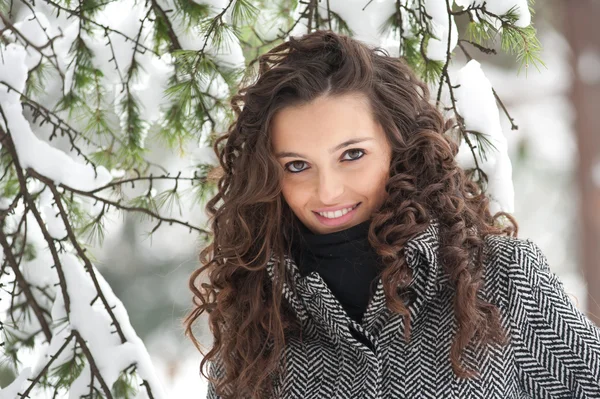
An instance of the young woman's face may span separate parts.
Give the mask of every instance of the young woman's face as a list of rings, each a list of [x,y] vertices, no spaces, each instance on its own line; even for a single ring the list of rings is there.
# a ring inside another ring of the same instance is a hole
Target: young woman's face
[[[314,233],[323,234],[343,230],[368,220],[373,212],[380,208],[386,198],[385,185],[388,179],[391,157],[391,150],[382,127],[373,118],[366,97],[360,94],[354,95],[347,94],[335,97],[320,97],[305,105],[284,108],[275,115],[271,127],[273,152],[284,169],[284,177],[281,183],[284,199],[301,222]],[[318,212],[327,212],[322,216]]]

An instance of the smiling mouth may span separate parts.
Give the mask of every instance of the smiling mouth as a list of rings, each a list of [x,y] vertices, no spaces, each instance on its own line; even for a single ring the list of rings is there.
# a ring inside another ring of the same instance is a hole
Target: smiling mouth
[[[356,209],[361,203],[362,202],[360,202],[351,207],[341,210],[330,212],[316,212],[312,211],[319,216],[327,219],[334,220],[342,217]]]

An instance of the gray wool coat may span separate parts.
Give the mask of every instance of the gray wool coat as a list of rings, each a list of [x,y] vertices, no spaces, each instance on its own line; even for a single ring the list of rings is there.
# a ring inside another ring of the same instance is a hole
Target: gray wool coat
[[[481,375],[474,379],[458,379],[452,371],[449,352],[457,327],[453,310],[453,289],[448,284],[448,277],[438,259],[438,225],[435,220],[428,228],[407,243],[405,253],[408,265],[413,269],[413,280],[409,286],[414,294],[409,304],[412,322],[410,343],[404,341],[404,318],[387,310],[381,278],[360,324],[350,318],[317,272],[301,277],[293,259],[286,256],[285,263],[294,280],[284,284],[284,296],[302,324],[303,340],[292,338],[286,342],[287,376],[275,382],[276,394],[283,399],[306,399],[461,398],[536,399],[581,398],[600,398],[600,329],[581,312],[565,292],[563,284],[550,269],[546,257],[534,242],[519,238],[489,235],[486,239],[487,262],[485,269],[485,286],[478,295],[500,307],[502,324],[509,330],[511,343],[503,348],[493,347],[484,355],[468,346],[462,361],[469,370],[476,366]],[[210,362],[209,374],[221,377],[222,369],[217,362]],[[217,399],[213,385],[209,383],[207,399]],[[274,262],[272,257],[267,267],[272,280]]]

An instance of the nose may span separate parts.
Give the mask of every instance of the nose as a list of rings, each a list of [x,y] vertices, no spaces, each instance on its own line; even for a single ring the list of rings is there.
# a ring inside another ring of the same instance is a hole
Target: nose
[[[342,178],[336,174],[331,172],[326,171],[321,173],[319,177],[318,188],[318,194],[320,202],[325,205],[329,205],[337,203],[341,197],[344,192],[344,182]]]

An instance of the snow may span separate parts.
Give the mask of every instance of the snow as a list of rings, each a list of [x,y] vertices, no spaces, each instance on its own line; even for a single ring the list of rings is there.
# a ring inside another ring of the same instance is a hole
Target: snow
[[[366,43],[373,45],[379,45],[381,40],[380,30],[385,21],[395,12],[395,1],[387,0],[374,0],[363,10],[368,1],[360,0],[328,0],[330,10],[338,14],[348,25],[354,34],[353,37]],[[318,9],[320,16],[327,19],[327,2],[321,2]]]
[[[495,102],[490,82],[485,76],[479,63],[475,60],[471,60],[458,72],[455,84],[459,86],[454,91],[456,97],[458,112],[464,119],[466,129],[476,131],[485,135],[495,148],[486,147],[486,158],[482,159],[478,156],[479,167],[488,175],[487,195],[491,198],[490,209],[493,214],[499,211],[514,212],[514,189],[512,181],[512,165],[508,153],[507,141],[502,132],[498,108]],[[462,140],[456,159],[462,168],[475,168],[475,161],[467,142]],[[476,145],[475,137],[470,135],[472,144]],[[478,154],[478,148],[474,152]]]
[[[95,176],[92,166],[77,162],[63,152],[38,139],[32,131],[30,126],[23,114],[22,104],[18,103],[14,104],[2,103],[2,107],[8,119],[8,127],[17,152],[20,163],[23,168],[32,168],[52,180],[57,184],[63,184],[76,189],[88,191],[104,185],[113,180],[108,170],[102,166],[95,168],[99,175]],[[19,132],[18,135],[11,132]]]
[[[374,0],[370,2],[363,0],[329,0],[329,9],[339,15],[347,24],[352,32],[354,38],[373,46],[380,46],[389,51],[391,55],[398,55],[399,42],[397,38],[383,37],[380,33],[382,26],[396,12],[396,2],[392,0]],[[448,15],[446,7],[446,0],[427,0],[425,4],[428,15],[432,15],[431,26],[432,32],[438,39],[434,38],[430,39],[426,52],[427,56],[433,60],[446,61],[448,32],[451,31],[450,44],[450,52],[455,48],[458,38],[457,28],[453,18],[450,30],[448,28]],[[307,32],[306,19],[302,19],[290,33],[290,36],[301,36]],[[327,2],[320,2],[317,9],[321,18],[328,18]],[[292,14],[292,18],[297,19],[302,11],[306,8],[305,4],[299,3]],[[403,23],[406,38],[412,36],[409,30],[408,18],[404,18]]]
[[[69,316],[69,329],[77,330],[85,340],[95,362],[106,384],[111,387],[118,377],[120,371],[134,363],[137,365],[137,372],[140,377],[149,381],[154,398],[166,398],[166,394],[156,374],[148,353],[143,343],[134,330],[129,321],[129,317],[122,303],[114,294],[111,288],[94,266],[93,268],[101,289],[118,322],[127,342],[122,343],[117,334],[113,333],[114,329],[111,325],[111,319],[99,298],[92,304],[97,292],[85,270],[83,265],[72,253],[65,253],[60,255],[71,305],[71,310]],[[73,383],[69,392],[69,399],[75,399],[89,392],[90,373],[86,362],[86,368]],[[58,289],[53,309],[53,314],[62,312],[64,305],[63,293]]]
[[[67,284],[67,289],[71,300],[70,325],[55,336],[47,351],[42,351],[44,357],[60,346],[68,329],[77,329],[86,341],[103,377],[109,386],[116,380],[120,371],[133,363],[137,364],[139,376],[149,381],[155,398],[166,397],[143,343],[132,328],[127,314],[122,304],[113,293],[110,287],[94,267],[103,294],[109,302],[126,338],[127,343],[121,343],[117,335],[112,333],[111,320],[99,300],[90,305],[96,294],[96,290],[78,259],[72,253],[62,253],[60,257]],[[5,115],[8,128],[15,146],[22,168],[32,168],[51,179],[57,184],[63,183],[79,190],[90,190],[104,185],[113,180],[110,172],[103,167],[98,167],[98,177],[94,176],[92,167],[75,161],[65,153],[36,137],[24,116],[18,95],[15,91],[8,92],[6,86],[0,87],[0,104]],[[23,275],[30,284],[44,284],[56,280],[56,272],[50,267],[53,263],[38,226],[31,213],[28,213],[28,243],[36,243],[38,256],[30,262],[24,261]],[[24,90],[27,71],[25,50],[20,45],[10,44],[4,49],[0,73],[6,82],[20,91]],[[66,232],[62,220],[56,217],[58,210],[52,203],[51,193],[46,188],[41,194],[39,204],[51,235],[56,238],[63,237]],[[90,373],[85,369],[70,388],[70,398],[78,398],[88,392]],[[52,314],[56,317],[65,315],[62,293],[59,288],[56,293]],[[11,388],[2,390],[2,395],[10,395],[13,389],[20,389],[22,380],[29,377],[30,368],[24,368]],[[34,316],[29,326],[20,326],[20,332],[33,331],[40,326]],[[44,361],[37,358],[36,370],[43,367]]]
[[[43,13],[36,13],[37,19],[28,9],[28,14],[25,15],[23,19],[18,22],[14,23],[14,27],[20,32],[23,32],[29,41],[36,46],[43,46],[48,41],[48,37],[54,37],[57,32]],[[32,48],[27,49],[28,56],[26,60],[27,69],[31,69],[38,64],[42,56],[38,51]],[[8,31],[13,36],[14,38],[14,32]],[[44,54],[48,54],[47,50]],[[45,34],[43,29],[46,29]]]
[[[425,5],[427,14],[431,16],[431,32],[434,37],[429,39],[426,51],[426,55],[429,59],[444,62],[447,60],[448,48],[448,41],[450,41],[449,51],[451,53],[458,43],[458,32],[456,24],[453,17],[449,18],[446,1],[452,2],[450,0],[426,0]],[[451,21],[451,26],[449,27],[449,21]]]
[[[36,296],[36,301],[46,308],[51,308],[51,314],[54,326],[53,334],[50,344],[37,342],[34,353],[28,355],[21,352],[19,357],[23,362],[29,356],[29,363],[35,365],[21,370],[20,377],[27,378],[31,375],[37,375],[62,345],[73,329],[77,330],[85,340],[104,379],[110,387],[122,370],[133,363],[137,365],[138,375],[149,382],[154,398],[166,398],[166,394],[142,340],[135,333],[123,304],[114,294],[111,288],[96,268],[93,268],[103,294],[110,306],[122,330],[127,342],[122,343],[111,325],[111,320],[102,303],[98,298],[92,306],[92,301],[96,295],[96,290],[82,263],[72,253],[64,253],[59,255],[64,274],[71,305],[68,325],[65,321],[58,325],[58,321],[66,318],[67,314],[50,252],[45,249],[46,243],[32,213],[27,214],[28,233],[28,243],[33,246],[37,256],[29,261],[23,260],[21,270],[26,280],[30,285],[52,287],[56,290],[54,303],[50,303],[46,297],[33,291]],[[90,373],[87,367],[69,389],[69,399],[75,399],[89,391]],[[11,329],[11,332],[25,336],[41,329],[36,317],[29,317],[27,323],[19,326],[19,331]],[[54,368],[71,358],[74,340],[69,345],[53,363]],[[22,205],[7,220],[9,227],[13,225],[23,212]],[[18,390],[22,386],[15,382],[10,389],[6,388],[0,392],[4,397],[9,398],[13,388]],[[41,205],[50,202],[42,193]],[[4,328],[10,328],[6,323]]]
[[[77,162],[65,153],[45,142],[38,139],[33,132],[29,123],[24,116],[18,93],[12,91],[8,93],[8,87],[0,84],[0,104],[7,120],[7,127],[15,146],[20,163],[23,168],[31,168],[51,179],[57,184],[65,184],[73,188],[81,190],[90,190],[105,185],[113,179],[107,169],[102,166],[97,167],[98,176],[95,176],[92,166]],[[0,76],[6,77],[3,80],[19,91],[23,93],[27,76],[27,68],[25,64],[26,53],[23,47],[12,43],[7,45],[0,63]]]
[[[67,233],[64,223],[59,213],[59,210],[56,205],[52,204],[53,200],[52,194],[48,188],[45,188],[40,195],[39,207],[41,208],[48,231],[53,238],[60,239],[65,237]]]
[[[11,44],[6,45],[3,57],[0,57],[0,75],[3,81],[11,85],[16,91],[23,92],[25,88],[26,76],[28,70],[25,61],[26,52],[22,46]],[[7,86],[3,84],[0,87],[0,104],[8,103],[13,104],[19,102],[19,94],[13,90],[9,90]]]
[[[169,360],[161,358],[156,358],[155,363],[158,370],[165,376],[170,376],[166,380],[165,384],[171,398],[189,398],[192,391],[195,397],[200,398],[205,398],[207,394],[207,381],[204,377],[200,375],[199,367],[202,356],[197,352],[195,348],[189,347],[190,351],[177,359]]]

